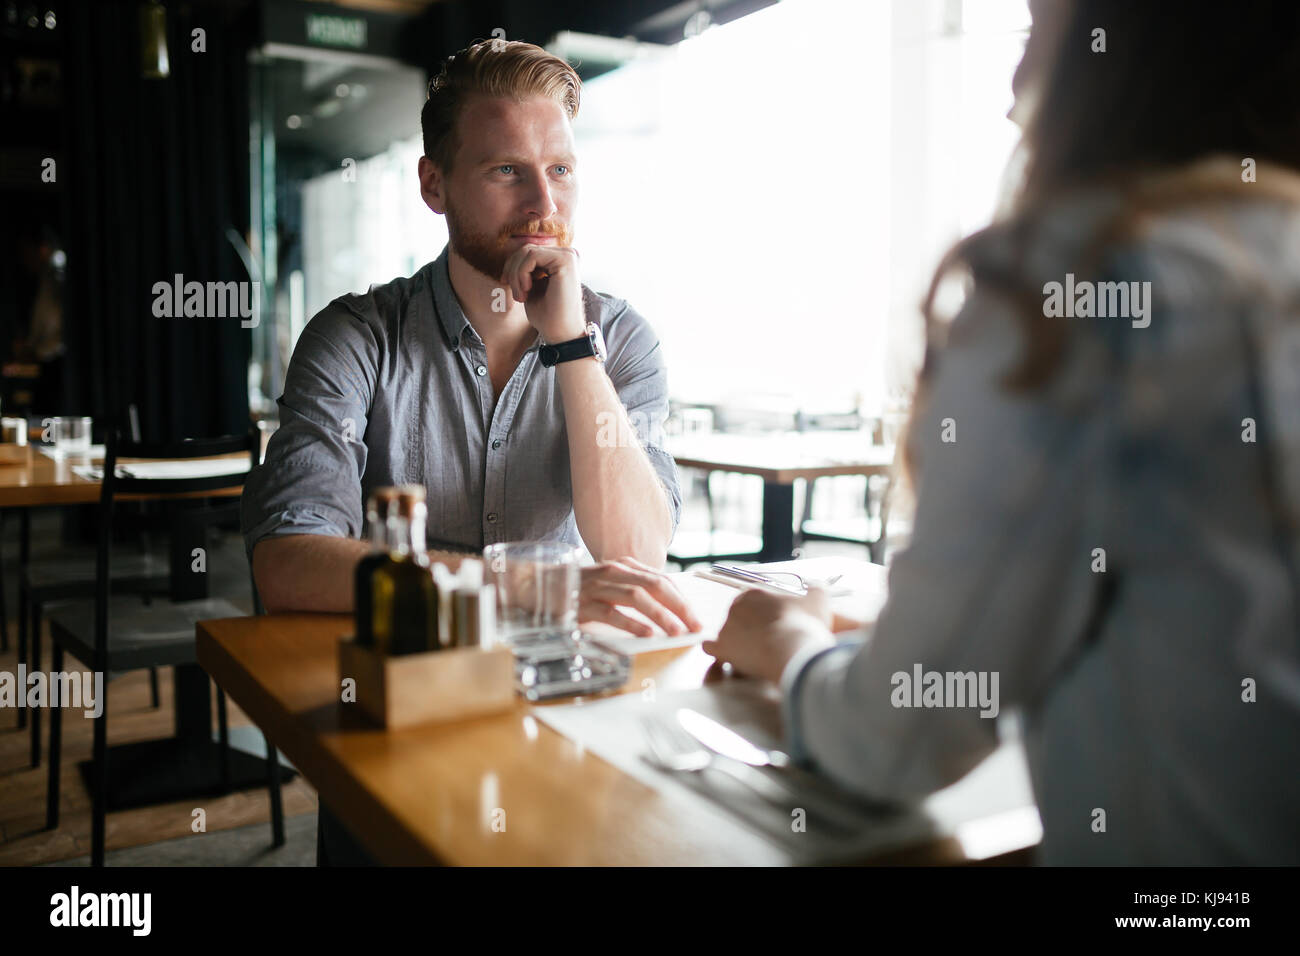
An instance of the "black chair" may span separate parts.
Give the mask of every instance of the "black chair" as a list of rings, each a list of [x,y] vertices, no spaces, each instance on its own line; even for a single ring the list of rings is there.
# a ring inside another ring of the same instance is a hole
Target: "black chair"
[[[829,541],[865,545],[871,562],[883,565],[888,536],[888,525],[895,477],[892,469],[887,476],[866,476],[862,500],[863,518],[846,520],[841,516],[829,521],[819,521],[814,516],[814,500],[817,482],[845,482],[847,476],[805,481],[804,502],[796,533],[797,546],[809,541]],[[796,417],[796,429],[804,432],[859,431],[869,422],[857,409],[853,411],[809,414],[800,411]],[[884,439],[877,433],[876,442]]]
[[[761,535],[721,528],[718,517],[719,497],[714,488],[715,482],[724,484],[723,499],[732,493],[741,482],[755,480],[750,476],[715,471],[699,474],[702,495],[705,499],[709,525],[707,532],[679,528],[669,545],[666,559],[684,570],[694,564],[724,561],[753,562],[761,559],[763,542]]]
[[[680,527],[669,545],[666,560],[684,570],[694,564],[723,561],[754,562],[762,558],[763,540],[757,524],[762,515],[755,516],[754,529],[738,530],[721,527],[717,511],[740,496],[736,493],[754,479],[750,476],[718,471],[696,471],[691,486],[704,498],[709,527],[707,531]],[[678,414],[689,408],[706,409],[711,413],[710,429],[717,433],[770,434],[790,431],[796,423],[797,413],[788,410],[756,408],[745,402],[700,405],[672,402],[671,409]]]
[[[240,436],[157,445],[121,442],[115,429],[109,429],[101,494],[94,601],[63,605],[49,615],[52,644],[52,671],[62,671],[64,650],[105,677],[102,707],[94,725],[92,771],[92,866],[103,866],[107,799],[108,761],[106,726],[108,711],[108,681],[124,672],[142,668],[196,663],[195,624],[199,620],[244,616],[242,611],[225,599],[215,598],[177,602],[165,601],[146,606],[136,598],[110,598],[112,575],[111,557],[115,507],[121,495],[146,495],[152,498],[189,497],[242,486],[248,472],[196,477],[141,478],[116,473],[118,458],[185,460],[247,452],[252,466],[258,463],[261,441],[256,432]],[[62,707],[51,708],[50,751],[47,798],[47,829],[58,826]],[[284,843],[277,756],[268,741],[267,782],[271,790],[273,838],[276,846]],[[218,691],[222,783],[229,783],[229,754],[225,695]],[[237,510],[237,504],[210,512],[224,517]]]
[[[890,514],[895,482],[894,468],[889,475],[879,476],[880,488],[875,490],[871,476],[866,478],[863,500],[863,518],[820,521],[813,516],[814,481],[807,482],[804,506],[796,538],[800,544],[809,541],[828,541],[863,545],[867,548],[869,560],[877,564],[884,564],[888,538]]]
[[[35,561],[29,560],[31,509],[22,509],[20,516],[20,547],[18,593],[18,664],[29,664],[32,671],[40,670],[42,618],[46,607],[51,603],[94,597],[96,569],[95,549],[62,550],[56,557]],[[122,593],[139,593],[146,604],[153,595],[165,594],[169,586],[169,565],[165,558],[155,557],[151,552],[148,533],[143,523],[148,517],[149,502],[139,504],[142,521],[139,552],[114,562],[113,590]],[[40,765],[40,712],[33,709],[31,726],[30,764],[33,769]],[[127,408],[132,441],[139,442],[141,435],[137,407],[133,404]],[[160,705],[157,668],[150,668],[150,685],[153,708]],[[3,574],[0,570],[0,615],[4,615]],[[26,726],[26,709],[19,711],[18,730]],[[7,625],[3,633],[7,650]]]

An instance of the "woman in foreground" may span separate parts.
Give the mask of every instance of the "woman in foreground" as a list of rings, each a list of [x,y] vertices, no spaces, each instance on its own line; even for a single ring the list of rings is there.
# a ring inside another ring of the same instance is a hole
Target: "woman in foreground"
[[[1210,12],[1117,0],[1033,2],[1034,28],[1014,84],[1026,163],[1010,212],[948,254],[934,281],[965,273],[972,281],[961,313],[944,324],[925,306],[930,339],[904,455],[918,494],[913,539],[891,566],[889,600],[874,625],[836,643],[822,594],[794,600],[753,591],[740,596],[710,652],[738,672],[780,683],[789,747],[796,757],[863,795],[911,801],[958,780],[997,747],[997,719],[939,695],[922,707],[897,674],[996,674],[999,713],[1018,712],[1044,834],[1038,860],[1051,864],[1294,864],[1300,862],[1300,524],[1300,4],[1249,1]],[[1105,30],[1105,53],[1095,51],[1097,28]]]

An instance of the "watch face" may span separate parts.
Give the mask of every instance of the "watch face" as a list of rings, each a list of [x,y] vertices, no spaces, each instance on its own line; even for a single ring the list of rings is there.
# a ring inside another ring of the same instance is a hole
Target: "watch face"
[[[600,362],[605,363],[607,354],[606,347],[602,332],[599,326],[594,323],[588,323],[588,333],[591,339],[596,356]]]
[[[545,344],[540,347],[538,354],[541,364],[545,367],[550,367],[559,363],[594,356],[601,363],[605,363],[606,349],[601,329],[594,323],[588,322],[585,329],[585,335],[575,339],[553,345]]]

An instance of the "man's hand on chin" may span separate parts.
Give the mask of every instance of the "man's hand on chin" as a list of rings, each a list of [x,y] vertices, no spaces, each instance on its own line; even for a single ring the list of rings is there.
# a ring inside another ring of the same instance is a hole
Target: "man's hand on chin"
[[[654,628],[619,611],[618,606],[633,608],[655,623],[670,636],[699,631],[703,626],[668,577],[631,557],[627,557],[582,568],[578,618],[580,623],[600,621],[639,636],[649,636],[655,633]]]
[[[516,301],[524,304],[529,323],[539,332],[546,343],[555,344],[583,336],[586,324],[578,265],[578,253],[574,248],[548,244],[529,243],[520,247],[507,260],[502,279]]]

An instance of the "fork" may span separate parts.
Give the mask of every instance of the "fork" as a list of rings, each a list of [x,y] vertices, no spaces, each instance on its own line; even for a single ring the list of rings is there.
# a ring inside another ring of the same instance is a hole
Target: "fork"
[[[862,821],[845,815],[827,806],[824,801],[809,794],[801,794],[752,767],[720,756],[674,728],[646,716],[642,718],[643,730],[652,755],[651,763],[669,771],[697,773],[712,770],[720,771],[740,783],[772,805],[786,812],[797,804],[806,808],[822,822],[843,833],[852,833],[861,829]],[[778,796],[773,789],[781,791],[785,796]]]
[[[767,571],[759,572],[738,566],[715,563],[710,566],[713,572],[736,577],[746,580],[774,585],[778,587],[786,587],[782,584],[771,580],[772,576],[787,576],[795,578],[799,582],[797,586],[805,592],[812,586],[817,586],[828,589],[842,578],[844,574],[838,574],[824,581],[806,580],[798,573],[787,571]]]
[[[786,804],[772,792],[771,781],[761,774],[756,776],[753,768],[719,759],[717,755],[653,718],[647,716],[642,718],[643,732],[654,763],[663,769],[675,772],[697,773],[709,770],[717,770],[729,776],[769,802],[785,808]]]
[[[824,580],[806,579],[794,572],[780,571],[767,571],[759,573],[761,577],[769,577],[775,575],[782,575],[791,576],[795,578],[800,582],[800,586],[806,591],[811,587],[815,586],[828,589],[840,580],[844,575],[841,573]]]

